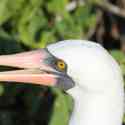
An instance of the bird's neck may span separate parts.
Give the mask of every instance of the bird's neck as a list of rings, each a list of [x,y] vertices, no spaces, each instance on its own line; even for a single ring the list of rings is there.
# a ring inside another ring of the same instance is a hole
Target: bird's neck
[[[85,91],[81,88],[80,87],[76,87],[73,91],[72,89],[72,93],[70,93],[74,99],[74,107],[73,112],[71,116],[70,123],[69,125],[121,125],[122,111],[123,110],[122,107],[124,107],[120,104],[121,102],[121,96],[117,97],[118,95],[119,94],[113,95],[112,95],[109,93],[102,93],[90,92],[85,90]]]

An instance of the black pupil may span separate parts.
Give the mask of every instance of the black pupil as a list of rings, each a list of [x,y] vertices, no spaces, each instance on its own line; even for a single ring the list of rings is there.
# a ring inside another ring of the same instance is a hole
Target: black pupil
[[[62,66],[63,66],[63,63],[59,64]]]

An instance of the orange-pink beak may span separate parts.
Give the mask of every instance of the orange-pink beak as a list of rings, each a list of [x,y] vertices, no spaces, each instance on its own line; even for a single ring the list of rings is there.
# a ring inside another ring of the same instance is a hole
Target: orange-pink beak
[[[49,53],[47,49],[38,49],[40,50],[36,50],[28,52],[18,53],[20,54],[4,55],[0,56],[0,65],[5,66],[9,66],[19,68],[19,70],[12,71],[8,71],[0,72],[0,81],[8,81],[24,83],[30,83],[43,85],[48,86],[56,86],[62,89],[66,90],[72,88],[74,85],[74,83],[72,79],[67,75],[65,71],[59,71],[57,67],[56,69],[56,61],[60,60],[54,56],[50,53]]]

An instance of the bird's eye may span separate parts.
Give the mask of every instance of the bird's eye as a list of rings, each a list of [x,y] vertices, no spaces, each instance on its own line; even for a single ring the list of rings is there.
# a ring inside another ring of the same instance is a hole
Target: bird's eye
[[[65,71],[66,69],[66,65],[64,61],[62,60],[57,60],[56,64],[57,68],[61,71]]]

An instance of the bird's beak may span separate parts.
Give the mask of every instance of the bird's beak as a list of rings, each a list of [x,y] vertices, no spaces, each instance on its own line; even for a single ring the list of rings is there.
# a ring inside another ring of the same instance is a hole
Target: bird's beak
[[[0,65],[5,66],[9,66],[19,68],[19,70],[10,71],[6,71],[0,72],[0,81],[9,81],[23,83],[30,83],[43,85],[48,86],[56,86],[62,89],[66,90],[73,87],[74,85],[74,83],[72,79],[65,73],[60,72],[52,65],[55,60],[57,60],[58,59],[51,54],[50,54],[47,49],[39,49],[41,50],[36,50],[32,51],[9,55],[4,55],[0,56]]]

